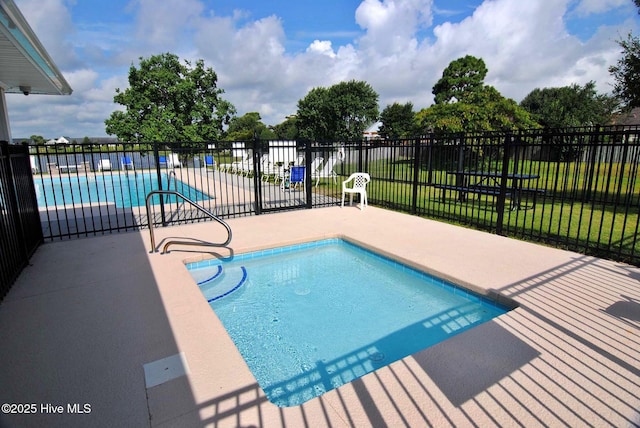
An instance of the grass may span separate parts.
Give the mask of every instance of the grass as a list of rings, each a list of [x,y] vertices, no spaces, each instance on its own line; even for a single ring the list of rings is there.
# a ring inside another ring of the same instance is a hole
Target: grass
[[[587,163],[527,161],[519,164],[518,172],[541,176],[535,184],[538,189],[544,190],[544,194],[537,195],[534,204],[532,195],[528,195],[526,202],[530,209],[509,210],[511,199],[506,199],[502,229],[504,234],[529,240],[546,243],[589,254],[604,256],[617,253],[622,260],[637,263],[640,252],[640,242],[635,238],[639,223],[640,183],[636,178],[638,172],[636,166],[613,163],[595,163],[590,167]],[[426,185],[430,176],[433,183],[441,183],[454,178],[443,169],[429,171],[422,169],[418,174],[420,185],[415,202],[413,184],[414,170],[413,161],[407,160],[392,163],[381,161],[370,163],[368,170],[374,179],[369,186],[369,200],[381,206],[411,212],[415,210],[417,214],[487,230],[496,231],[498,227],[497,197],[481,195],[469,195],[466,201],[457,200],[457,192],[449,192]],[[494,165],[490,170],[501,171],[501,165]]]

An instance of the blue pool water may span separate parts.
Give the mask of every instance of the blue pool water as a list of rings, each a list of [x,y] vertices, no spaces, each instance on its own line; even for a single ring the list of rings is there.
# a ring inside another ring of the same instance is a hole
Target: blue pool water
[[[481,298],[465,290],[339,239],[331,239],[306,244],[235,256],[231,261],[213,260],[188,264],[187,268],[225,327],[270,401],[280,406],[298,405],[380,368],[505,313],[508,309]]]
[[[130,173],[123,174],[106,174],[67,176],[37,179],[35,181],[36,194],[39,207],[96,203],[113,203],[119,208],[126,208],[144,206],[146,196],[150,191],[159,189],[157,174],[153,173]],[[170,190],[175,190],[195,201],[210,200],[209,196],[177,180],[175,189],[172,181]],[[162,188],[167,189],[168,182],[167,174],[162,174]],[[165,196],[165,202],[176,202],[175,196]],[[159,203],[159,196],[155,196],[152,202]]]

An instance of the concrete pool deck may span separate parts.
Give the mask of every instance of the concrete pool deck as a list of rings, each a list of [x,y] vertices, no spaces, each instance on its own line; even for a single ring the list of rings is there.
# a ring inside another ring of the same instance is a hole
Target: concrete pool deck
[[[192,247],[171,246],[169,254],[149,253],[149,230],[45,244],[38,250],[0,306],[0,402],[29,405],[34,414],[0,414],[0,427],[146,426],[159,427],[402,426],[640,426],[640,268],[489,234],[377,208],[334,207],[232,219],[233,239],[229,248],[236,253],[342,235],[472,289],[514,300],[519,308],[296,407],[279,408],[269,402],[183,264],[211,256]],[[158,246],[172,238],[189,237],[212,241],[224,241],[223,229],[214,222],[156,229]],[[230,249],[214,249],[214,253],[229,255]]]

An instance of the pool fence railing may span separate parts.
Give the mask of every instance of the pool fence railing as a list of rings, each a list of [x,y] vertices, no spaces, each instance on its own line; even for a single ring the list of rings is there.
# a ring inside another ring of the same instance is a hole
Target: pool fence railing
[[[240,141],[99,144],[95,143],[43,145],[2,143],[0,147],[0,201],[1,225],[0,295],[4,295],[37,247],[44,242],[147,228],[151,220],[156,226],[209,221],[202,213],[177,201],[157,197],[148,219],[143,200],[149,191],[177,185],[183,192],[197,192],[198,204],[221,218],[227,218],[340,205],[342,181],[354,172],[367,172],[372,177],[367,189],[368,204],[458,224],[507,236],[543,243],[583,253],[640,265],[640,245],[638,241],[640,196],[640,128],[611,126],[599,127],[448,134],[431,134],[408,139],[317,142],[252,140]],[[288,170],[295,165],[306,167],[303,185],[288,186]]]

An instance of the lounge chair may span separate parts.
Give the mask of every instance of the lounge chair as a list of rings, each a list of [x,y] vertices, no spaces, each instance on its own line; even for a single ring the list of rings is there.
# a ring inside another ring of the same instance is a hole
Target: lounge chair
[[[133,162],[131,158],[127,156],[125,156],[121,158],[121,169],[124,170],[130,169],[135,170],[135,167]]]
[[[328,160],[321,169],[317,170],[312,170],[312,179],[316,179],[316,188],[319,183],[321,178],[333,178],[334,184],[336,184],[336,180],[337,174],[333,170],[333,169],[337,162],[336,158],[332,156]]]
[[[230,172],[242,175],[248,176],[254,169],[253,158],[251,154],[247,153],[245,158],[238,162],[233,162],[230,167]]]
[[[159,155],[159,166],[161,167],[172,168],[181,168],[181,163],[177,154],[173,153],[172,153],[167,156]]]
[[[110,171],[112,168],[111,164],[110,159],[100,159],[97,164],[97,170],[100,171]]]
[[[215,168],[216,164],[214,157],[211,155],[205,155],[205,167],[208,168]]]
[[[275,182],[277,184],[279,180],[284,178],[284,167],[275,162],[272,161],[268,157],[264,158],[261,164],[262,181],[265,182],[269,181],[273,176]]]
[[[305,172],[306,166],[292,166],[289,173],[289,177],[284,179],[281,186],[282,190],[288,190],[290,191],[295,188],[300,184],[303,191],[306,176]]]
[[[360,208],[362,211],[368,204],[367,200],[366,185],[371,180],[369,174],[360,172],[351,174],[347,180],[343,181],[342,186],[342,200],[341,207],[344,207],[344,202],[346,193],[349,193],[350,197],[350,206],[353,202],[353,194],[359,194],[361,199]]]
[[[30,161],[32,173],[35,174],[39,172],[39,170],[37,158],[35,155],[30,155]]]
[[[174,153],[172,153],[168,156],[167,161],[167,166],[170,168],[182,168],[182,165],[180,160],[178,154]]]
[[[323,163],[324,159],[323,157],[317,157],[312,161],[310,169],[313,175],[313,172],[317,171],[321,164]]]

